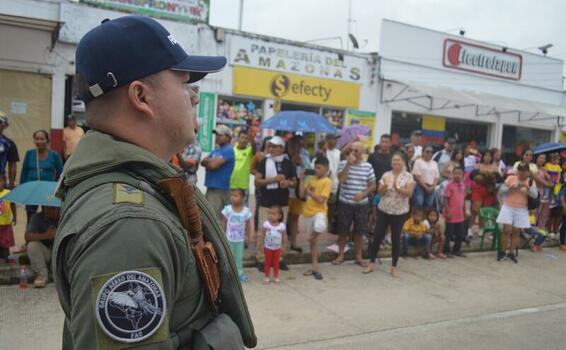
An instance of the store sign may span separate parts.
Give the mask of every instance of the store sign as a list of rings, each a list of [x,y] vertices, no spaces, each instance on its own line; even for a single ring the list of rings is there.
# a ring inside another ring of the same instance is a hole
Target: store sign
[[[337,80],[361,83],[361,79],[363,75],[364,59],[348,55],[344,55],[342,59],[335,53],[264,41],[232,36],[231,47],[230,61],[233,65],[240,66],[244,66],[277,71],[318,77]]]
[[[522,71],[522,56],[516,53],[504,52],[494,49],[447,38],[444,42],[443,63],[445,67],[507,79],[514,80],[520,80]]]
[[[203,152],[211,152],[213,149],[213,135],[216,101],[216,97],[215,93],[201,92],[199,94],[199,105],[197,118],[199,127],[198,131],[197,140]]]
[[[233,94],[278,99],[285,101],[298,102],[319,105],[325,105],[339,107],[357,107],[359,104],[360,88],[359,84],[343,82],[327,79],[319,79],[300,75],[263,70],[244,67],[234,67],[233,88]]]
[[[136,13],[149,16],[168,18],[198,22],[203,22],[207,23],[210,9],[210,0],[80,0],[80,2],[107,8]]]

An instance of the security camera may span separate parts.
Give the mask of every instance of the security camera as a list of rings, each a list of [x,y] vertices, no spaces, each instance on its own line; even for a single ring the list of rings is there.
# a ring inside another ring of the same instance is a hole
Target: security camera
[[[466,32],[464,29],[460,29],[459,32],[460,36],[464,36]]]
[[[552,46],[553,48],[553,44],[549,44],[551,43],[547,44],[539,47],[538,48],[545,56],[548,52],[548,48],[549,50]]]

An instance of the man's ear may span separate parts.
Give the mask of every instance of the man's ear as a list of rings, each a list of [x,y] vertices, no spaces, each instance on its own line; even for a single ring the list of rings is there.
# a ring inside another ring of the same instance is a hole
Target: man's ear
[[[129,84],[127,92],[128,94],[129,102],[137,111],[149,116],[152,117],[156,114],[150,103],[152,99],[151,95],[153,92],[150,86],[142,81],[136,80]]]

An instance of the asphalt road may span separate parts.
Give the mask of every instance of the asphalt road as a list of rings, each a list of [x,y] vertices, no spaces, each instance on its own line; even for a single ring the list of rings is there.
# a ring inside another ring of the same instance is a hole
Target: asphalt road
[[[295,265],[289,272],[283,272],[281,284],[263,285],[261,273],[251,269],[247,271],[251,281],[245,284],[245,290],[258,336],[260,349],[511,349],[566,349],[566,254],[554,249],[545,249],[544,253],[536,254],[525,251],[520,253],[518,265],[508,262],[496,263],[493,254],[478,254],[461,259],[442,261],[426,261],[422,259],[400,260],[401,278],[395,281],[388,275],[389,259],[374,274],[362,275],[359,267],[348,261],[340,266],[322,264],[323,281],[301,275],[308,266]],[[63,318],[53,286],[41,290],[21,290],[16,287],[0,287],[0,349],[60,349],[60,335]]]

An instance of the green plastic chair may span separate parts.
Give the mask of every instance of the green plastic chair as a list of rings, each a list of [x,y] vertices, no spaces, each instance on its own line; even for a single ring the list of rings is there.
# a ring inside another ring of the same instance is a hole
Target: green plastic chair
[[[501,242],[502,232],[498,225],[496,221],[498,216],[499,212],[496,208],[490,207],[484,207],[480,209],[480,216],[483,222],[484,226],[483,233],[481,239],[480,246],[480,250],[483,250],[484,240],[487,234],[493,233],[492,250],[496,249],[499,250],[501,246]]]

